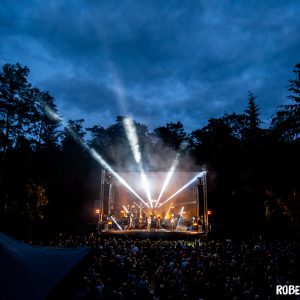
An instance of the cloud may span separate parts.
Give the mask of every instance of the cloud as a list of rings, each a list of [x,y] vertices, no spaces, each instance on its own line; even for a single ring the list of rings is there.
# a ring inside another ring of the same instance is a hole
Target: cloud
[[[31,69],[30,79],[33,84],[48,90],[55,96],[59,107],[64,110],[66,117],[84,117],[91,125],[98,120],[102,122],[113,123],[116,115],[128,110],[136,120],[144,123],[151,128],[161,126],[168,122],[181,120],[189,132],[206,124],[208,118],[222,116],[224,112],[242,112],[247,106],[248,89],[258,96],[257,101],[261,108],[262,119],[267,120],[279,105],[287,101],[286,85],[293,76],[292,69],[299,62],[300,42],[298,36],[300,25],[298,13],[300,6],[299,1],[253,1],[249,2],[191,1],[184,3],[180,1],[64,1],[60,0],[44,2],[33,0],[20,3],[3,0],[0,5],[0,32],[3,43],[0,48],[0,61],[27,65]],[[116,91],[116,82],[120,83],[127,108],[121,107]]]

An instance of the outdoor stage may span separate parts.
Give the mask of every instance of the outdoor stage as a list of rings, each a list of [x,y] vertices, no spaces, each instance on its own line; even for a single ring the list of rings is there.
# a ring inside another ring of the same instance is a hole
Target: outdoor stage
[[[95,211],[98,216],[98,224],[101,228],[103,234],[112,236],[121,236],[133,238],[172,239],[194,239],[203,234],[201,229],[207,233],[209,228],[208,217],[207,195],[206,182],[206,171],[196,172],[155,172],[142,173],[142,181],[140,172],[119,172],[118,175],[123,180],[116,180],[111,172],[102,171],[101,176],[100,201],[95,201]],[[151,230],[147,231],[151,226]]]
[[[122,238],[141,239],[150,239],[175,240],[194,240],[201,237],[203,233],[196,231],[170,231],[163,229],[157,230],[153,229],[149,231],[141,229],[132,229],[128,230],[112,230],[102,231],[101,234],[108,237],[118,237]]]

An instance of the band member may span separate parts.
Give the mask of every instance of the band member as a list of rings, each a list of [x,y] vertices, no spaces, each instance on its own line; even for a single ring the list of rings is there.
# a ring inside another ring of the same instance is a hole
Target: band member
[[[173,214],[171,217],[170,223],[171,221],[171,227],[174,232],[175,228],[175,219]]]
[[[132,214],[129,214],[129,225],[128,229],[132,229],[133,227],[133,223],[134,219]]]
[[[152,222],[151,217],[150,215],[147,220],[147,230],[150,231],[151,227],[151,220]]]
[[[160,216],[158,216],[157,219],[156,229],[159,230],[160,228],[161,223]]]

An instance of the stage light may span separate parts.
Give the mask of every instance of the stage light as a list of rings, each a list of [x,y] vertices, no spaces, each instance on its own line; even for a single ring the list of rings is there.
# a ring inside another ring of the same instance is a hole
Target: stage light
[[[101,212],[99,211],[101,210],[97,209],[95,210],[96,214],[99,214]]]
[[[174,197],[177,195],[189,186],[199,178],[197,177],[202,177],[204,173],[205,172],[201,172],[199,173],[183,186],[176,192],[167,199],[162,203],[158,206],[161,207],[164,205]]]

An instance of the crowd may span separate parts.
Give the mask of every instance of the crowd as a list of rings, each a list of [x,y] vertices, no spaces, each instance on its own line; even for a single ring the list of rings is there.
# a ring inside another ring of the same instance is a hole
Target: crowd
[[[92,246],[94,250],[92,262],[88,265],[80,278],[80,282],[74,295],[73,300],[129,299],[134,300],[140,299],[145,300],[190,299],[194,300],[205,299],[281,299],[275,293],[276,285],[294,284],[299,286],[300,270],[300,250],[298,242],[284,241],[268,241],[260,238],[236,242],[229,240],[219,241],[204,239],[195,240],[194,242],[178,241],[124,239],[91,234],[87,237],[76,236],[67,239],[62,236],[58,237],[53,243],[62,247],[79,246]]]

